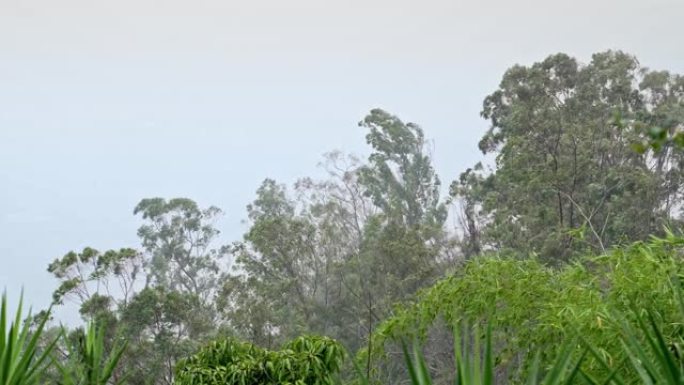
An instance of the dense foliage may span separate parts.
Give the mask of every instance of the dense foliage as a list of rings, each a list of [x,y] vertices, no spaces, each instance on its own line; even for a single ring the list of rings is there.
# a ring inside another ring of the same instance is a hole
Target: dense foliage
[[[117,375],[115,372],[127,343],[119,341],[110,346],[105,345],[105,329],[91,323],[86,330],[76,329],[72,334],[61,328],[57,335],[44,328],[50,316],[50,309],[34,317],[30,315],[22,320],[22,300],[15,315],[8,318],[8,306],[4,293],[0,305],[0,385],[27,385],[53,383],[64,385],[123,385],[126,380],[126,375]],[[56,372],[51,370],[57,368]]]
[[[15,315],[8,314],[7,296],[3,293],[0,303],[0,385],[32,385],[41,383],[44,379],[44,375],[49,359],[49,352],[56,343],[56,338],[49,341],[46,350],[40,351],[39,346],[41,333],[48,318],[44,317],[38,321],[37,329],[31,334],[31,319],[30,314],[27,323],[22,318],[22,303],[21,299]]]
[[[542,354],[542,365],[549,365],[565,340],[580,335],[610,366],[606,367],[597,361],[597,357],[587,357],[582,365],[586,372],[598,378],[606,377],[613,368],[621,368],[627,358],[620,342],[622,327],[619,322],[611,321],[616,313],[627,314],[633,309],[651,309],[667,343],[677,347],[684,335],[681,325],[683,317],[678,299],[679,289],[672,285],[672,277],[684,277],[684,238],[671,235],[666,238],[637,243],[627,247],[615,249],[604,255],[584,257],[560,269],[546,267],[535,259],[523,259],[488,257],[477,258],[467,263],[456,272],[422,293],[414,304],[404,306],[378,328],[374,336],[375,355],[382,354],[382,347],[393,341],[409,337],[427,338],[431,328],[441,317],[456,333],[461,322],[484,324],[491,328],[499,377],[516,376],[539,350]],[[630,375],[624,367],[623,377]],[[452,369],[448,366],[441,369],[448,371]]]
[[[65,335],[67,351],[63,363],[55,361],[60,374],[59,385],[123,385],[127,379],[127,375],[118,375],[115,371],[122,355],[126,348],[126,342],[116,341],[114,345],[108,348],[105,344],[105,328],[97,326],[92,322],[85,331],[78,333],[73,339]]]
[[[179,362],[176,383],[180,385],[330,385],[334,384],[344,359],[344,351],[338,343],[328,338],[314,337],[300,337],[288,343],[280,351],[268,351],[249,343],[232,340],[215,341],[204,347],[196,354]]]
[[[636,58],[621,52],[608,51],[594,55],[589,63],[584,65],[564,54],[553,55],[530,66],[515,65],[505,73],[498,89],[485,98],[481,115],[490,121],[491,127],[478,144],[483,154],[496,155],[495,169],[488,172],[481,163],[467,170],[452,187],[452,193],[463,199],[471,254],[483,249],[539,254],[543,260],[558,263],[585,251],[600,252],[612,245],[625,241],[643,240],[677,221],[681,199],[683,152],[664,141],[657,152],[633,151],[643,138],[653,134],[653,130],[664,133],[679,130],[684,122],[684,81],[681,76],[641,67]],[[621,117],[619,125],[615,121],[616,114]]]

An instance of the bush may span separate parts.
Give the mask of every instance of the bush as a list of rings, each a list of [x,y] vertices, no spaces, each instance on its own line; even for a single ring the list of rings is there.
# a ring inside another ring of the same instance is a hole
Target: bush
[[[180,385],[333,385],[345,355],[341,346],[335,341],[329,338],[308,336],[298,338],[288,343],[279,351],[268,351],[249,343],[232,340],[215,341],[206,346],[193,356],[177,364],[176,383]]]
[[[50,312],[45,313],[37,320],[37,327],[31,331],[32,319],[30,315],[26,320],[22,320],[22,300],[20,300],[19,305],[14,317],[8,316],[7,301],[4,293],[0,300],[0,385],[32,385],[41,382],[49,362],[48,358],[58,339],[51,340],[44,349],[40,352],[39,342]]]
[[[464,321],[477,325],[491,327],[497,374],[519,378],[534,354],[539,351],[542,367],[550,367],[564,341],[579,335],[597,354],[586,357],[582,365],[583,372],[596,378],[605,378],[618,368],[629,383],[637,376],[621,343],[623,325],[612,321],[614,313],[627,314],[625,321],[629,324],[637,325],[636,313],[630,309],[652,309],[653,320],[659,327],[666,344],[678,344],[683,332],[676,295],[670,278],[682,276],[682,253],[684,249],[684,239],[670,234],[666,237],[615,249],[602,256],[588,256],[560,269],[548,268],[532,258],[523,260],[510,258],[484,257],[470,261],[458,272],[421,293],[415,303],[398,308],[395,315],[378,327],[373,337],[373,355],[376,359],[383,356],[390,344],[406,338],[425,338],[434,324],[441,319],[448,325],[457,325]]]

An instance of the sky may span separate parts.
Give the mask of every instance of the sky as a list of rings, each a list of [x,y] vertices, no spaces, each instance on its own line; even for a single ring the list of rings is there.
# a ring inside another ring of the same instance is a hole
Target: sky
[[[684,73],[681,22],[684,0],[449,0],[0,0],[0,289],[16,300],[23,287],[25,300],[36,309],[46,306],[57,283],[45,270],[49,262],[67,252],[89,246],[101,249],[138,246],[136,231],[141,221],[132,214],[138,200],[148,197],[189,197],[203,206],[216,205],[225,212],[218,224],[225,242],[239,239],[245,230],[246,207],[264,177],[290,184],[300,177],[322,175],[318,164],[326,151],[337,150],[367,155],[364,130],[356,125],[370,109],[378,107],[421,125],[432,144],[434,163],[445,185],[481,158],[476,144],[488,126],[479,116],[483,98],[495,89],[505,70],[515,63],[530,64],[556,52],[565,52],[587,63],[594,52],[617,48],[636,55],[644,66]],[[69,307],[57,311],[57,316],[71,322],[77,317]]]

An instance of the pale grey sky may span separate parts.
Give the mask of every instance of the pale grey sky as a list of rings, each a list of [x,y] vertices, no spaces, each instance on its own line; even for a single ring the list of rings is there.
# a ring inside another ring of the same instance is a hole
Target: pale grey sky
[[[684,73],[681,20],[684,15],[684,0],[487,0],[483,1],[439,0],[156,0],[0,0],[0,289],[6,287],[11,298],[24,286],[27,301],[40,308],[48,303],[55,283],[44,270],[51,259],[87,245],[102,249],[137,245],[136,232],[139,222],[131,213],[140,198],[188,196],[203,205],[217,205],[227,212],[219,225],[226,240],[240,238],[246,206],[263,177],[271,177],[283,182],[318,173],[316,165],[324,152],[336,149],[364,154],[364,131],[355,125],[370,108],[380,107],[422,125],[428,137],[434,140],[435,163],[445,185],[480,157],[475,146],[487,125],[478,115],[483,97],[495,88],[504,70],[515,63],[528,64],[560,51],[588,60],[592,52],[616,48],[635,54],[645,66]]]

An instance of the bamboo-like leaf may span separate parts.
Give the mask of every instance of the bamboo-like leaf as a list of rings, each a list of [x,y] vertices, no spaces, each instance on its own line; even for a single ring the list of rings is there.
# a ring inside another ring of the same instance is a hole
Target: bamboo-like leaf
[[[412,384],[417,385],[420,383],[414,366],[413,361],[410,355],[405,340],[404,342],[403,340],[401,344],[403,353],[407,368],[408,369]]]
[[[491,323],[489,323],[487,327],[485,342],[484,367],[483,380],[485,385],[494,385],[494,360],[492,351],[491,334]]]
[[[417,344],[414,344],[414,356],[416,357],[416,361],[418,365],[417,369],[418,371],[419,385],[431,385],[432,383],[428,369],[423,355],[420,349]]]
[[[67,345],[69,350],[70,362],[66,365],[58,364],[58,368],[62,376],[62,381],[63,385],[105,385],[111,383],[114,372],[125,350],[126,344],[115,343],[108,357],[105,353],[104,328],[98,327],[93,323],[90,323],[87,328],[79,346],[72,346],[66,338],[66,333],[63,333]],[[123,384],[128,376],[124,375],[115,383],[118,385]]]
[[[23,308],[23,294],[20,298],[19,304],[14,317],[7,319],[7,300],[4,293],[0,302],[0,385],[34,385],[46,369],[46,362],[56,342],[56,339],[48,343],[46,349],[38,356],[38,344],[47,321],[50,309],[34,331],[30,331],[31,315],[27,317],[26,322],[22,322]]]
[[[533,361],[529,374],[528,373],[527,385],[537,385],[538,383],[539,374],[540,358],[540,353],[538,350],[534,357]]]

